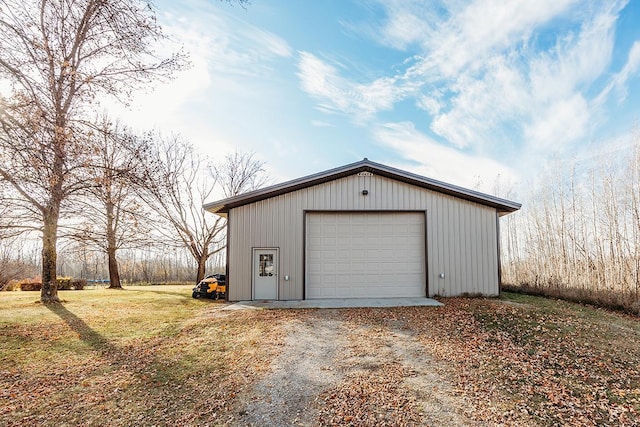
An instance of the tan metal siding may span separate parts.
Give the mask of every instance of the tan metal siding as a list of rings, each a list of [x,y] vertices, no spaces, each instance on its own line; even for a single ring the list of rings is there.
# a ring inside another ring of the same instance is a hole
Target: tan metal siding
[[[451,296],[466,293],[498,294],[497,244],[496,233],[496,209],[379,176],[363,177],[354,175],[232,209],[229,213],[232,223],[230,235],[229,266],[230,300],[247,300],[252,298],[251,283],[252,247],[279,247],[279,298],[285,300],[302,299],[304,291],[304,211],[315,211],[426,210],[427,258],[427,270],[430,296],[434,295]],[[361,194],[364,188],[370,192],[366,197]],[[438,276],[441,272],[445,274],[444,280]],[[290,281],[284,281],[285,274],[290,277]]]

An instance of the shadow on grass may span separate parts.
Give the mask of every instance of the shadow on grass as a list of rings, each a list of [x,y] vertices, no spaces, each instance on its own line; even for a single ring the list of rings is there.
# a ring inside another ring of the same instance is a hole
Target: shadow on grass
[[[100,392],[112,395],[101,406],[108,407],[101,409],[90,403],[87,407],[80,407],[73,402],[68,401],[69,414],[64,416],[59,424],[74,425],[91,425],[96,411],[116,419],[113,425],[136,425],[135,420],[145,419],[145,425],[173,425],[181,422],[171,422],[183,417],[193,417],[205,424],[213,423],[217,425],[216,413],[223,409],[217,408],[215,413],[201,407],[200,402],[211,398],[211,392],[198,399],[191,399],[192,396],[199,396],[203,393],[200,384],[196,388],[187,380],[194,375],[206,377],[209,373],[209,368],[201,363],[202,355],[209,355],[209,349],[201,347],[188,348],[178,357],[164,358],[162,350],[167,345],[170,353],[173,346],[169,341],[174,338],[159,337],[148,343],[141,339],[127,345],[119,345],[119,342],[110,340],[93,329],[80,317],[61,304],[45,304],[44,306],[66,323],[71,330],[78,334],[78,338],[90,348],[92,352],[98,353],[111,368],[101,365],[94,370],[89,366],[83,369],[83,374],[91,383],[94,378],[101,388]],[[120,377],[116,376],[113,382],[105,381],[101,378],[115,371],[121,371]],[[117,378],[137,378],[129,383],[119,383]],[[120,412],[118,402],[123,402],[125,410]],[[0,408],[0,425],[3,425],[1,412]],[[181,328],[181,322],[175,326]]]
[[[44,306],[61,318],[72,330],[78,334],[80,339],[96,350],[102,352],[114,352],[116,349],[107,339],[87,325],[85,322],[76,315],[61,304],[45,304]]]

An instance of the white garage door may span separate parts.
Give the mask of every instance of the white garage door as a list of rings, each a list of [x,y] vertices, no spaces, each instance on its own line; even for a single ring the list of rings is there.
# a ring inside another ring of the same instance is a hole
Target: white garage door
[[[306,299],[326,298],[421,297],[426,296],[425,237],[424,213],[311,213],[307,214],[306,253]]]

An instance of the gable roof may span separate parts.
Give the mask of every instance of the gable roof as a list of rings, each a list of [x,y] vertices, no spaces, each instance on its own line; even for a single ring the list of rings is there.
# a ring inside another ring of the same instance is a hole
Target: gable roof
[[[249,192],[233,197],[205,204],[203,208],[210,212],[218,214],[227,214],[230,209],[324,183],[363,172],[368,172],[416,186],[495,208],[502,215],[516,211],[521,208],[521,204],[454,185],[415,174],[371,161],[366,158],[364,160],[329,170]]]

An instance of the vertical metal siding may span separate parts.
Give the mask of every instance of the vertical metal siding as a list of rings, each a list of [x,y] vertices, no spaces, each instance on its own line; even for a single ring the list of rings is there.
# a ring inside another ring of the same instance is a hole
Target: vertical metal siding
[[[316,186],[299,190],[269,199],[232,209],[228,215],[234,219],[229,238],[229,272],[230,288],[229,299],[233,301],[251,299],[252,247],[279,247],[279,294],[281,299],[292,300],[303,298],[304,278],[304,212],[314,210],[333,211],[406,210],[426,210],[427,268],[430,295],[452,296],[467,293],[498,294],[498,273],[496,215],[495,209],[379,176],[361,177],[354,175]],[[370,192],[366,197],[361,194],[364,188]],[[444,280],[438,276],[441,272],[445,274]],[[290,281],[284,281],[285,274],[290,277]]]

